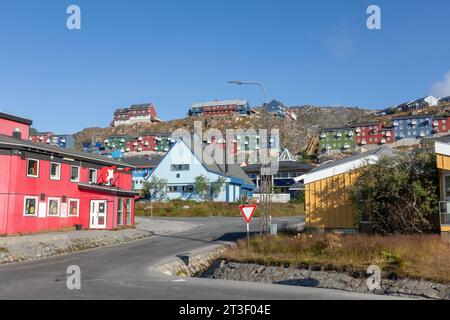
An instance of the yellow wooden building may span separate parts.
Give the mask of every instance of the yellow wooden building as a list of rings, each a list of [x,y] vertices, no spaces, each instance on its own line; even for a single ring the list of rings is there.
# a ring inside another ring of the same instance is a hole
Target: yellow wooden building
[[[341,160],[325,164],[316,168],[304,176],[305,194],[306,228],[311,229],[354,231],[358,230],[360,221],[356,221],[356,209],[354,203],[349,199],[348,190],[350,186],[354,184],[357,177],[357,169],[365,165],[369,165],[376,162],[383,156],[392,155],[392,151],[386,147],[382,147],[371,151]]]
[[[446,238],[450,238],[450,143],[442,142],[435,142],[435,148],[437,163],[437,168],[439,173],[440,193],[440,199],[439,208],[441,228],[441,234]]]

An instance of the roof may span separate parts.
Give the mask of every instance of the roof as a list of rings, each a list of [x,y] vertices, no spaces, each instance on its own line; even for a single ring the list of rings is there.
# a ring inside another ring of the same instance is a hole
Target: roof
[[[402,120],[413,119],[430,118],[435,116],[431,114],[429,115],[422,115],[408,116],[396,117],[391,119],[391,121]]]
[[[5,113],[0,112],[0,119],[3,119],[12,121],[28,125],[32,125],[32,120],[27,119],[12,115]]]
[[[21,149],[45,153],[50,153],[54,155],[59,155],[74,158],[78,160],[84,160],[96,163],[108,165],[112,165],[122,167],[134,167],[132,165],[101,156],[94,154],[87,153],[78,151],[71,149],[67,149],[59,147],[31,141],[27,140],[21,140],[11,137],[4,135],[0,135],[0,147],[12,149]]]
[[[395,154],[393,150],[386,146],[377,148],[370,151],[340,160],[326,163],[314,169],[309,173],[305,175],[304,182],[306,184],[340,174],[354,170],[368,163],[372,163],[377,161],[381,158],[387,156],[392,156]]]
[[[315,168],[315,166],[305,163],[293,161],[278,161],[279,166],[278,170],[281,171],[297,171],[308,172]],[[243,171],[247,173],[260,172],[261,168],[261,164],[252,164],[247,166],[241,167]]]
[[[341,130],[353,130],[352,127],[334,127],[329,128],[324,128],[323,127],[322,132],[327,132]]]
[[[435,152],[436,154],[440,154],[448,156],[450,156],[450,143],[449,143],[446,141],[437,141],[435,144]]]
[[[114,187],[108,186],[100,185],[85,183],[79,183],[78,186],[81,189],[96,191],[105,192],[103,193],[108,193],[120,196],[135,196],[139,195],[139,192],[128,190],[126,190]]]
[[[375,126],[378,126],[382,123],[378,122],[367,122],[365,123],[356,123],[351,125],[352,128],[357,127]]]
[[[190,107],[193,108],[200,108],[209,106],[213,106],[232,105],[247,105],[249,101],[245,100],[215,100],[217,101],[212,101],[199,103],[195,103]]]
[[[142,104],[134,104],[129,107],[130,110],[145,109],[147,109],[153,106],[154,107],[153,103],[144,103]]]
[[[137,168],[154,168],[160,163],[163,158],[163,156],[158,156],[154,155],[156,156],[144,156],[126,157],[123,161]]]

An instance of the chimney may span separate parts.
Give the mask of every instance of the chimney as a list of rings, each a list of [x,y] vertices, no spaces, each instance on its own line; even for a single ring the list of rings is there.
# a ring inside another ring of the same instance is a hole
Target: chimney
[[[21,132],[19,128],[15,128],[12,134],[12,137],[19,140],[22,140]]]

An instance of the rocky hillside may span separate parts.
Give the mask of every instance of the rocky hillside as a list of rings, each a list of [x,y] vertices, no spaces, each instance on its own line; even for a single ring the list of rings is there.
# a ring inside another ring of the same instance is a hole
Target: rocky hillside
[[[301,106],[292,108],[298,117],[296,121],[269,116],[269,128],[280,128],[280,133],[282,146],[287,147],[293,154],[297,154],[305,152],[312,153],[316,143],[317,135],[321,128],[340,126],[344,126],[349,123],[366,119],[370,114],[370,111],[358,108],[342,107],[326,107]],[[83,141],[102,141],[107,137],[113,135],[127,135],[136,136],[145,132],[171,132],[179,128],[184,128],[193,131],[194,121],[202,121],[204,131],[208,128],[215,128],[224,132],[227,129],[240,129],[259,128],[261,121],[259,110],[255,110],[257,111],[249,117],[241,117],[233,115],[228,116],[206,117],[187,117],[187,118],[152,124],[142,124],[130,126],[122,126],[115,128],[88,128],[80,132],[75,135],[77,148],[81,150]]]

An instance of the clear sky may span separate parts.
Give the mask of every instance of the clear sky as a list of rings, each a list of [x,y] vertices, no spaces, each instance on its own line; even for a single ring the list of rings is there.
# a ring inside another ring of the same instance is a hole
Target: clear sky
[[[276,98],[288,105],[345,105],[372,108],[381,108],[430,94],[450,95],[450,0],[411,1],[403,0],[316,0],[312,1],[286,0],[85,0],[78,1],[53,0],[0,0],[0,110],[32,118],[37,129],[66,133],[76,132],[86,127],[109,125],[115,109],[136,103],[155,102],[160,118],[166,120],[184,117],[191,103],[219,99],[249,99],[251,106],[261,104],[262,95],[257,87],[232,86],[225,82],[235,79],[261,81],[267,87],[269,99]],[[382,11],[382,30],[367,30],[367,8],[371,4],[378,4]],[[66,25],[66,9],[71,3],[81,7],[81,30],[67,30]]]

